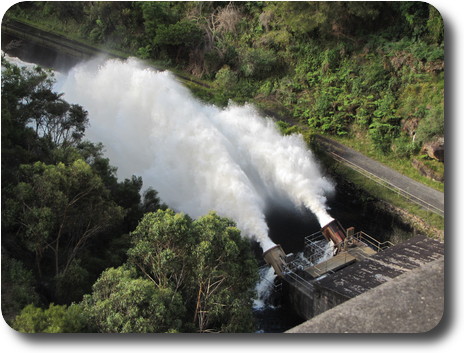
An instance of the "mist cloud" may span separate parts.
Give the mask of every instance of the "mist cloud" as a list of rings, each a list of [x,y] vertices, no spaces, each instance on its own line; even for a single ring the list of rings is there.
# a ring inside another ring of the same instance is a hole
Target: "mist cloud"
[[[176,210],[186,213],[195,218],[214,210],[220,215],[233,219],[243,234],[258,241],[265,250],[275,245],[268,237],[268,228],[264,217],[267,201],[280,197],[289,199],[297,206],[305,206],[315,214],[322,226],[332,219],[326,212],[325,195],[333,190],[333,186],[321,175],[312,155],[299,135],[281,136],[271,120],[261,117],[251,105],[240,106],[232,105],[224,109],[201,103],[168,72],[159,72],[145,67],[135,59],[124,61],[111,60],[81,64],[59,79],[57,86],[67,101],[80,104],[89,112],[90,125],[85,137],[94,142],[102,142],[106,148],[106,154],[112,164],[118,167],[118,176],[123,179],[134,174],[142,176],[145,185],[154,187],[163,201]]]

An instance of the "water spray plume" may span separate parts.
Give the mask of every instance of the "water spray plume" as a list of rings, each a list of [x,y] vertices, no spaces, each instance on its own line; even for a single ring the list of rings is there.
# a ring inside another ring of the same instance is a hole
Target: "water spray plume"
[[[260,274],[260,279],[257,283],[255,288],[257,296],[253,301],[253,310],[263,310],[268,307],[272,307],[267,302],[272,293],[274,285],[274,281],[277,276],[276,275],[272,267],[261,269]]]
[[[77,66],[58,82],[58,89],[65,93],[64,99],[83,106],[88,111],[91,124],[86,133],[88,139],[105,144],[107,157],[118,167],[118,176],[124,178],[129,177],[133,174],[142,176],[145,185],[154,187],[163,201],[176,210],[184,212],[196,218],[214,209],[220,215],[233,219],[244,235],[256,239],[265,251],[275,245],[268,236],[268,227],[265,221],[266,202],[277,195],[291,200],[295,205],[308,207],[317,217],[322,226],[332,220],[326,211],[324,194],[333,190],[332,185],[321,175],[315,162],[300,136],[281,136],[271,120],[261,117],[252,106],[230,106],[224,109],[198,102],[169,72],[158,72],[147,68],[133,58],[126,61],[108,60],[100,65],[87,63]]]

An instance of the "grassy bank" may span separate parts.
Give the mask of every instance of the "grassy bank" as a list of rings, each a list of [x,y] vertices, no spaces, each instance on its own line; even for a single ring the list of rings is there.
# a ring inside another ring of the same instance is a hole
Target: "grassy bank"
[[[399,158],[393,155],[386,155],[381,153],[377,150],[373,149],[372,145],[368,141],[368,136],[362,136],[346,135],[344,136],[329,136],[333,139],[360,152],[365,155],[386,165],[400,173],[439,191],[444,192],[444,183],[430,179],[422,175],[417,169],[413,167],[410,158]],[[428,167],[436,170],[439,174],[444,175],[444,163],[439,162],[428,158],[429,159],[424,160]]]

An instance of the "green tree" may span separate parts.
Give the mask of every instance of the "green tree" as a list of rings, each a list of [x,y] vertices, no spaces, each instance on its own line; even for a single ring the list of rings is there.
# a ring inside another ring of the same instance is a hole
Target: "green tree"
[[[444,36],[444,23],[442,18],[439,12],[432,6],[430,6],[429,17],[427,23],[427,27],[429,31],[429,35],[430,39],[434,42],[439,43],[443,42]]]
[[[111,188],[112,199],[120,206],[124,208],[126,211],[123,224],[125,228],[123,233],[128,233],[134,229],[142,216],[141,207],[141,197],[140,193],[143,183],[142,178],[133,175],[130,179],[127,178],[123,181],[116,184]]]
[[[1,308],[4,319],[9,323],[27,304],[38,304],[39,300],[39,297],[35,290],[34,279],[32,271],[27,270],[21,261],[8,257],[4,252],[1,257],[1,276],[2,280],[1,291]]]
[[[14,190],[15,198],[6,200],[9,210],[6,214],[9,222],[19,225],[18,234],[23,245],[34,254],[36,267],[40,279],[45,269],[47,277],[63,278],[71,268],[76,269],[79,253],[89,239],[100,234],[115,222],[119,221],[123,215],[122,208],[116,205],[109,197],[109,192],[104,186],[100,178],[96,175],[88,164],[80,159],[67,166],[62,163],[55,165],[47,165],[41,162],[21,166],[21,180]]]
[[[134,264],[146,278],[160,288],[171,288],[176,292],[180,292],[186,303],[187,319],[197,332],[209,332],[216,331],[227,332],[250,331],[254,327],[251,312],[251,299],[253,295],[253,287],[256,280],[256,263],[250,249],[250,244],[240,236],[240,233],[231,221],[212,213],[193,221],[187,215],[177,214],[169,210],[146,214],[133,234],[133,245],[129,251],[129,263]],[[193,328],[183,327],[188,330]]]
[[[83,310],[79,305],[75,304],[68,306],[54,305],[52,302],[47,309],[42,309],[31,304],[26,306],[14,320],[12,326],[16,331],[27,333],[73,333],[86,332],[87,324],[87,319],[83,314]]]
[[[84,15],[78,22],[79,30],[86,39],[90,39],[95,43],[100,44],[104,43],[108,46],[121,49],[122,48],[134,50],[140,47],[144,40],[143,25],[143,17],[139,7],[132,2],[122,1],[116,3],[105,1],[95,2],[83,2],[79,5],[83,8]]]
[[[192,250],[193,272],[188,279],[189,294],[195,294],[194,299],[195,304],[194,315],[194,321],[199,332],[249,332],[253,330],[253,320],[250,308],[254,285],[257,279],[256,264],[255,260],[251,253],[248,242],[241,238],[240,233],[233,222],[214,213],[210,213],[193,222],[192,226],[198,237],[197,242]]]
[[[156,190],[150,187],[145,190],[143,194],[142,211],[143,214],[151,212],[155,212],[159,209],[167,209],[167,206],[161,202],[161,201]]]
[[[2,175],[2,180],[9,181],[15,173],[20,163],[31,163],[39,160],[50,163],[55,162],[54,155],[51,151],[58,148],[66,150],[79,144],[83,136],[88,123],[87,113],[81,106],[68,103],[61,98],[61,94],[53,92],[54,79],[52,74],[38,67],[32,69],[22,68],[9,63],[2,57],[2,170],[6,175]]]
[[[10,256],[21,260],[26,268],[35,270],[38,290],[59,303],[68,303],[73,300],[79,300],[103,270],[109,266],[119,266],[124,262],[129,244],[128,233],[134,229],[145,211],[154,211],[161,206],[155,190],[148,191],[146,204],[142,203],[140,195],[142,180],[136,176],[118,183],[117,170],[103,154],[103,145],[81,140],[87,123],[87,116],[84,110],[76,105],[69,105],[57,94],[52,91],[53,76],[40,68],[26,69],[10,64],[2,59],[3,68],[2,75],[2,206],[2,249]]]
[[[382,122],[379,120],[375,120],[369,127],[369,135],[374,145],[378,150],[384,154],[388,154],[389,151],[394,138],[398,136],[398,127],[391,124],[387,122]]]
[[[271,50],[266,49],[262,48],[245,48],[241,54],[240,59],[241,71],[245,77],[252,77],[258,79],[263,79],[271,75],[277,70],[279,66],[279,62],[275,52]]]
[[[111,268],[104,271],[93,287],[92,295],[85,295],[82,305],[91,325],[99,332],[137,333],[170,332],[175,332],[180,329],[185,309],[180,295],[169,288],[164,288],[154,284],[150,279],[138,277],[134,267],[124,266],[115,269]]]
[[[162,50],[166,50],[170,58],[174,59],[177,64],[182,61],[187,62],[189,61],[184,59],[188,57],[190,51],[202,45],[203,41],[203,33],[200,27],[195,22],[188,20],[181,20],[181,21],[168,25],[160,25],[157,30],[155,37],[153,39],[153,44]]]
[[[170,2],[163,2],[151,1],[149,2],[144,2],[136,3],[136,6],[140,7],[142,12],[143,22],[146,34],[149,38],[153,39],[156,35],[158,27],[162,25],[172,24],[178,21],[178,15],[176,10]]]
[[[283,27],[297,36],[301,36],[306,39],[309,35],[318,36],[344,38],[344,39],[353,40],[353,34],[363,28],[372,28],[376,21],[382,13],[388,12],[388,7],[381,3],[357,2],[340,2],[289,1],[287,2],[268,2],[264,10],[270,20],[268,26],[272,28],[278,28]]]
[[[181,214],[176,214],[171,210],[164,211],[160,210],[155,213],[147,213],[140,222],[135,231],[131,234],[132,242],[132,248],[128,251],[129,261],[142,271],[143,274],[158,286],[164,288],[172,286],[177,291],[183,284],[189,270],[191,270],[189,259],[191,255],[191,249],[195,241],[195,235],[191,230],[191,226],[192,220],[187,215]]]

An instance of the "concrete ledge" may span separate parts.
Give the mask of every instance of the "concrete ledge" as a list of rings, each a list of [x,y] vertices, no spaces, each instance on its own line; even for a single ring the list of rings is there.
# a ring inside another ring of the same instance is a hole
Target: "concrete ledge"
[[[444,257],[399,276],[371,290],[345,302],[285,332],[287,333],[421,333],[430,331],[438,325],[444,313]]]

